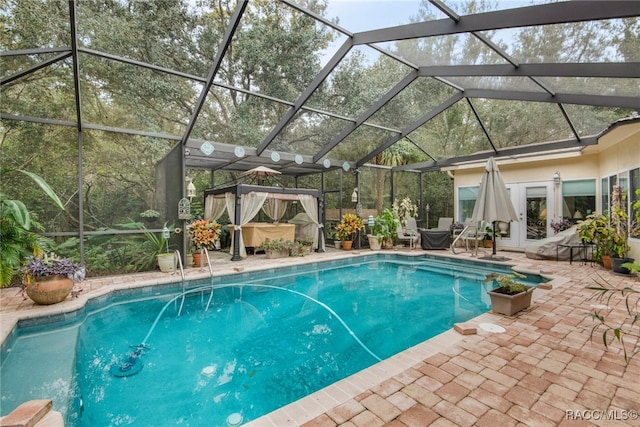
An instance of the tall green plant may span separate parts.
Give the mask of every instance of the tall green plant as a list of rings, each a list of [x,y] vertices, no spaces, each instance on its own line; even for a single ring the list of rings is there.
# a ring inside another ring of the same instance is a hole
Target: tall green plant
[[[0,287],[7,287],[18,272],[25,258],[42,252],[41,238],[32,230],[38,226],[32,221],[31,214],[23,202],[18,199],[12,199],[0,192]],[[64,210],[64,206],[58,197],[44,179],[34,173],[18,169],[3,169],[0,175],[3,179],[8,173],[21,173],[27,176],[36,183],[49,198],[60,208]]]
[[[640,346],[636,345],[640,337],[640,291],[633,285],[621,287],[616,287],[608,283],[605,278],[594,279],[596,284],[586,288],[595,292],[594,297],[597,301],[603,302],[607,308],[614,306],[625,306],[625,315],[621,317],[608,314],[599,308],[592,311],[591,316],[595,324],[591,331],[591,341],[601,331],[603,345],[608,349],[616,340],[622,349],[626,363],[640,352]]]
[[[614,227],[615,232],[612,236],[612,256],[619,258],[625,258],[630,248],[628,241],[628,220],[629,218],[627,212],[619,206],[613,206],[615,229]]]
[[[617,233],[611,225],[609,218],[602,214],[595,212],[586,217],[585,220],[578,223],[577,228],[578,235],[583,242],[596,244],[596,249],[594,253],[594,259],[599,262],[605,254],[610,256],[613,250],[614,236]]]

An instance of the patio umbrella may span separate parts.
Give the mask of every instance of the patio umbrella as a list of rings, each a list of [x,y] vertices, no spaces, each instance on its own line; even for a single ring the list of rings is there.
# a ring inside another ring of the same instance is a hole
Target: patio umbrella
[[[492,223],[494,233],[492,255],[486,258],[497,260],[507,260],[507,258],[501,258],[495,257],[496,253],[496,222],[500,221],[505,222],[518,221],[518,217],[513,206],[509,193],[504,183],[494,158],[492,157],[488,159],[482,179],[473,212],[472,218],[474,222],[478,222],[483,221]]]
[[[278,171],[265,166],[259,166],[245,172],[240,176],[245,179],[249,179],[249,183],[257,182],[260,183],[265,183],[263,182],[271,183],[272,180],[279,185],[279,181],[274,177],[282,173]]]
[[[265,166],[259,166],[257,167],[247,171],[242,174],[243,176],[247,175],[254,176],[265,176],[278,175],[282,173],[278,171]]]

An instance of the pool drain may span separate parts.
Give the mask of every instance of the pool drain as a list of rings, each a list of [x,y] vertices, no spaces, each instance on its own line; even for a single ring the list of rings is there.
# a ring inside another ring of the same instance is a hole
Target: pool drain
[[[201,374],[208,377],[212,376],[215,372],[215,370],[216,370],[214,366],[206,366],[201,370]]]
[[[242,415],[239,413],[233,413],[228,416],[226,421],[228,426],[233,427],[238,426],[242,423],[243,419]]]

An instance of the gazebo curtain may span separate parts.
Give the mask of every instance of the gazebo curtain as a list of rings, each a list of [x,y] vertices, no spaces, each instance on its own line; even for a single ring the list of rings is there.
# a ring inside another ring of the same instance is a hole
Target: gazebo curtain
[[[224,212],[226,207],[226,203],[225,199],[221,198],[216,198],[211,195],[206,198],[205,202],[204,213],[204,219],[216,221],[221,217]]]
[[[235,230],[239,230],[241,231],[242,225],[249,223],[257,214],[264,204],[268,196],[268,193],[258,192],[252,192],[243,195],[242,199],[240,217],[240,224],[234,224],[235,218],[235,195],[231,193],[226,193],[225,196],[227,211],[234,227],[234,233],[232,233],[231,247],[230,254],[233,254]],[[246,250],[242,236],[242,231],[240,233],[239,248],[241,257],[246,257]]]
[[[275,222],[278,222],[284,215],[288,207],[288,203],[287,201],[274,198],[267,198],[262,208],[266,215]]]
[[[298,198],[302,206],[307,214],[310,218],[317,226],[318,230],[324,226],[319,222],[319,215],[317,203],[317,199],[311,195],[305,194],[299,194]],[[315,233],[314,238],[314,246],[321,250],[325,250],[324,233],[319,233]],[[321,239],[322,240],[318,241],[318,235],[321,234]]]

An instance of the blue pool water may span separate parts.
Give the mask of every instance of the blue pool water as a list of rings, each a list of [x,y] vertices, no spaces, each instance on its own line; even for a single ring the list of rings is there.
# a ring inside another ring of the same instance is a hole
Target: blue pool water
[[[217,284],[209,310],[205,310],[209,292],[190,294],[185,300],[181,315],[177,316],[180,303],[175,286],[159,295],[139,290],[137,296],[116,296],[92,303],[82,314],[56,325],[21,328],[13,342],[3,348],[1,414],[6,414],[23,401],[38,398],[55,398],[54,408],[66,413],[68,426],[121,425],[182,425],[186,426],[225,425],[230,415],[239,413],[245,423],[311,393],[451,328],[454,323],[467,320],[489,310],[490,305],[483,280],[487,273],[501,270],[476,264],[471,268],[423,258],[386,257],[382,260],[373,256],[356,260],[357,264],[316,264],[312,267],[260,275],[240,276]],[[114,368],[120,368],[142,341],[145,345],[139,357],[132,360],[136,375],[113,376]]]

